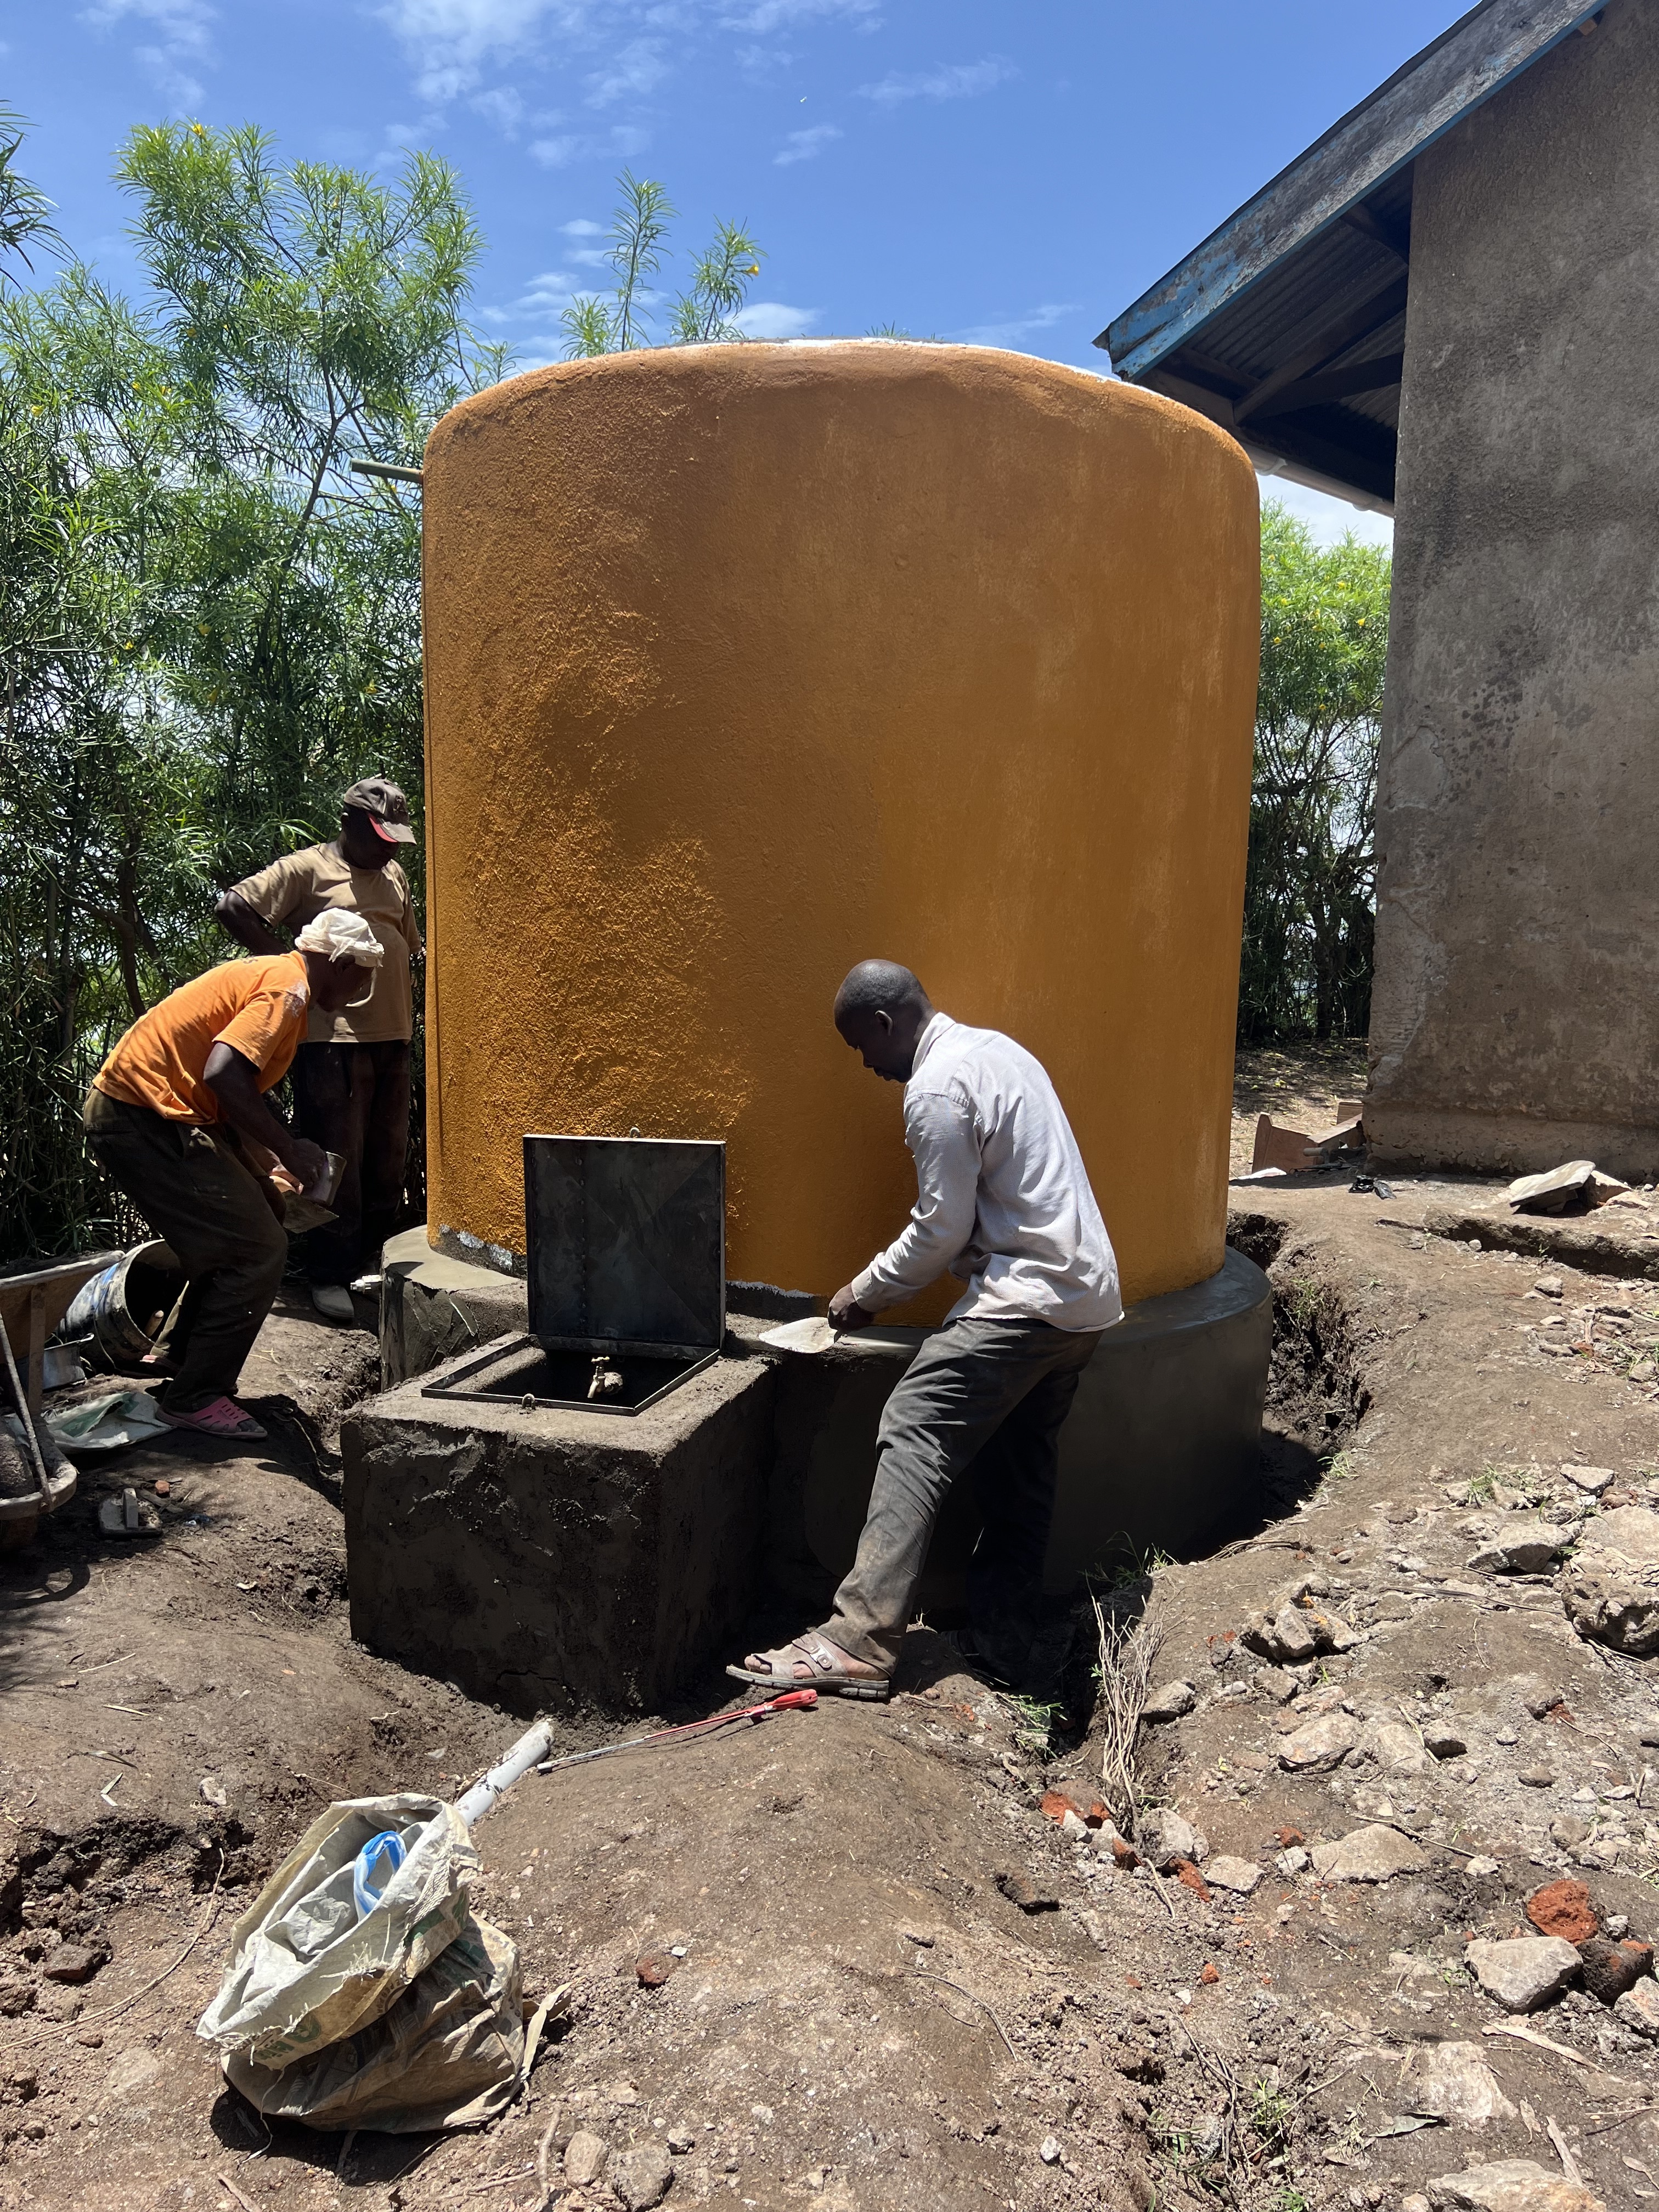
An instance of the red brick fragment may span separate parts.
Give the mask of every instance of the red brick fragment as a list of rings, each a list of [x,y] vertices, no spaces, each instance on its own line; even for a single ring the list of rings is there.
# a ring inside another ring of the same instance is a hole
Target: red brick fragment
[[[1040,1802],[1040,1809],[1043,1815],[1058,1824],[1062,1821],[1067,1812],[1075,1813],[1080,1819],[1085,1817],[1084,1809],[1072,1796],[1063,1790],[1051,1790],[1043,1793]]]
[[[1176,1859],[1171,1869],[1178,1881],[1206,1902],[1210,1899],[1212,1893],[1195,1865],[1187,1859]]]
[[[1199,1978],[1200,1984],[1206,1985],[1213,1985],[1219,1983],[1221,1977],[1219,1972],[1212,1963],[1206,1963],[1201,1971]]]
[[[1599,1933],[1599,1918],[1591,1903],[1588,1888],[1583,1881],[1564,1877],[1538,1888],[1526,1900],[1524,1911],[1533,1927],[1544,1936],[1561,1938],[1577,1946]]]
[[[1111,1846],[1112,1856],[1116,1865],[1126,1870],[1133,1869],[1140,1863],[1139,1856],[1126,1840],[1119,1836],[1114,1838]]]
[[[647,1989],[661,1987],[678,1968],[680,1961],[669,1953],[656,1950],[641,1955],[635,1963],[635,1972],[639,1983]]]
[[[1292,1826],[1285,1826],[1277,1832],[1277,1841],[1279,1848],[1286,1850],[1304,1844],[1305,1839],[1304,1832]]]

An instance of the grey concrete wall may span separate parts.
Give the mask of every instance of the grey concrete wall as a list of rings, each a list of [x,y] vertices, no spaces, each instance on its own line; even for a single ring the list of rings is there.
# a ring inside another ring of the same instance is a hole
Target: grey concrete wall
[[[1644,0],[1613,0],[1594,37],[1571,39],[1420,157],[1416,171],[1398,489],[1392,631],[1379,792],[1381,869],[1367,1128],[1381,1153],[1522,1171],[1585,1153],[1626,1176],[1659,1176],[1659,9]]]

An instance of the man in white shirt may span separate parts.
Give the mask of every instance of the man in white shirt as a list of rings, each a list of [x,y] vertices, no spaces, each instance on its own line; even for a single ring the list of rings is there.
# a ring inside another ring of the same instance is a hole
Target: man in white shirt
[[[949,1271],[968,1285],[941,1328],[927,1340],[887,1404],[879,1429],[872,1500],[854,1565],[836,1594],[831,1620],[777,1650],[751,1655],[729,1674],[774,1688],[807,1686],[864,1698],[885,1698],[938,1510],[955,1476],[971,1467],[984,1522],[968,1576],[972,1651],[996,1677],[1018,1681],[1030,1651],[1054,1495],[1060,1430],[1101,1333],[1122,1316],[1115,1256],[1074,1138],[1046,1071],[1023,1047],[995,1031],[969,1028],[934,1010],[914,973],[889,961],[867,961],[853,969],[837,994],[834,1018],[841,1036],[882,1079],[904,1082],[906,1140],[916,1163],[920,1195],[900,1237],[830,1302],[834,1328],[855,1331]]]

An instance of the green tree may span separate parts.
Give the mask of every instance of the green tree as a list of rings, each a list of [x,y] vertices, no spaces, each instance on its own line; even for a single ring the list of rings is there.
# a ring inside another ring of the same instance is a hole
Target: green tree
[[[677,214],[662,184],[623,172],[617,183],[622,199],[613,213],[606,253],[617,282],[610,301],[596,295],[581,295],[562,313],[568,359],[587,357],[648,346],[647,329],[655,296],[649,286],[669,250],[664,243]],[[748,283],[759,274],[761,251],[744,228],[720,221],[713,244],[694,261],[691,289],[674,300],[669,319],[674,343],[736,341],[743,335],[735,319],[746,297]]]
[[[1378,729],[1386,659],[1390,562],[1386,553],[1349,535],[1324,550],[1281,504],[1270,501],[1262,509],[1261,645],[1238,1027],[1243,1042],[1300,1034],[1363,1036],[1368,1029],[1375,904],[1374,836]]]
[[[231,949],[210,921],[214,890],[279,851],[331,832],[342,786],[377,769],[421,792],[418,501],[410,493],[349,474],[353,457],[416,463],[435,416],[501,369],[501,356],[474,341],[463,313],[480,241],[452,171],[416,155],[394,188],[337,166],[276,163],[262,134],[174,125],[136,131],[120,161],[150,295],[130,307],[72,266],[51,289],[0,296],[0,1254],[61,1249],[109,1235],[112,1221],[79,1143],[79,1097],[111,1034],[165,990]]]

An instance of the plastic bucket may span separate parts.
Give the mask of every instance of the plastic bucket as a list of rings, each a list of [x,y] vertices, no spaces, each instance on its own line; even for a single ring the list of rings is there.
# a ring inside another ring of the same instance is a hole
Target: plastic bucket
[[[81,1288],[58,1332],[60,1339],[91,1338],[101,1357],[113,1367],[137,1366],[153,1348],[152,1319],[169,1313],[185,1286],[185,1273],[170,1247],[159,1238],[134,1248]]]

